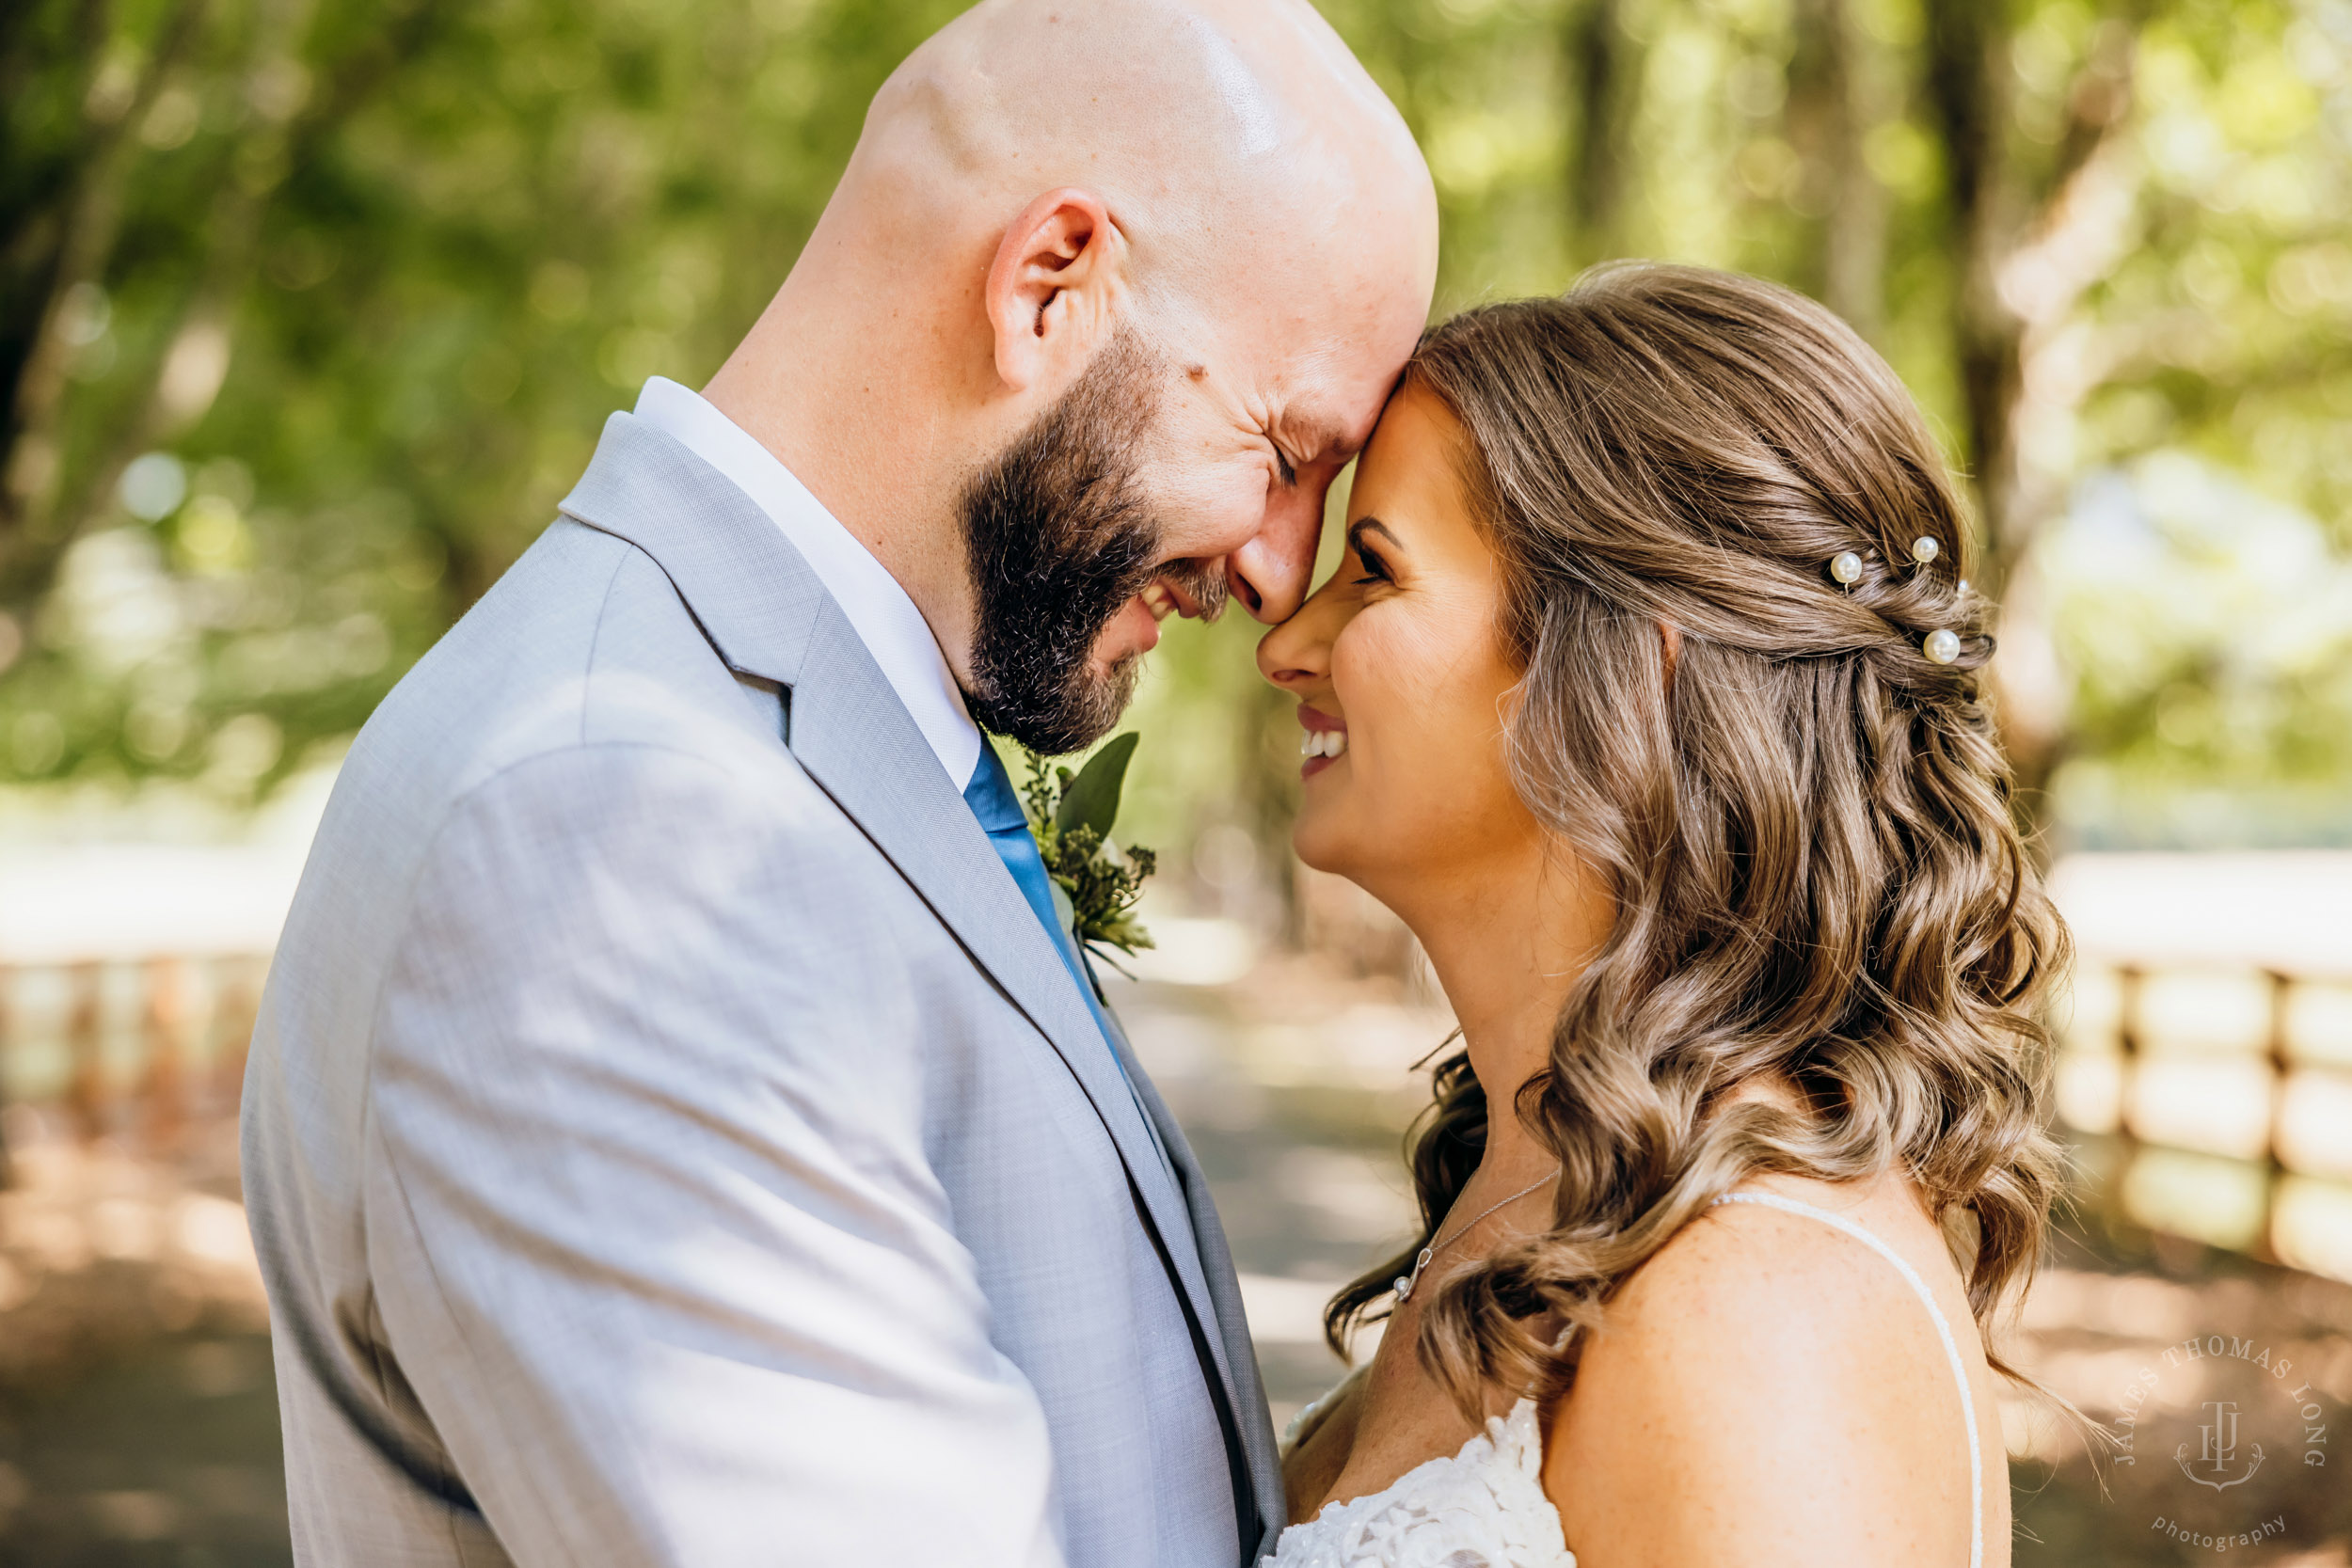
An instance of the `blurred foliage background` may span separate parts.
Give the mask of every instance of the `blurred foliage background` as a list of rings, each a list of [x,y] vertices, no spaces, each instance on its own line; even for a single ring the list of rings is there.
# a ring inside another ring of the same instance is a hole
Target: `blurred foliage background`
[[[172,793],[235,812],[342,744],[402,672],[545,526],[611,411],[656,372],[699,386],[768,298],[818,214],[880,78],[958,6],[929,0],[20,0],[0,10],[0,776],[11,792]],[[1636,254],[1734,266],[1785,279],[1826,300],[1877,341],[1927,405],[1977,491],[1986,586],[2005,599],[1999,714],[2040,816],[2071,845],[2352,843],[2352,0],[1321,0],[1428,150],[1444,210],[1440,309],[1564,286],[1593,261]],[[1179,878],[1229,904],[1256,885],[1295,765],[1279,703],[1256,684],[1242,621],[1171,636],[1144,691],[1137,835],[1173,850]]]
[[[784,277],[848,156],[873,88],[957,0],[0,0],[0,927],[50,957],[0,963],[17,1187],[0,1215],[0,1561],[288,1561],[257,1275],[202,1273],[237,1311],[194,1323],[192,1252],[134,1256],[191,1213],[237,1243],[231,1109],[255,983],[333,761],[391,684],[544,528],[614,410],[652,373],[704,382]],[[1854,321],[1915,390],[1975,492],[1983,586],[2003,603],[1996,711],[2051,849],[2352,845],[2352,0],[1316,0],[1406,114],[1435,170],[1445,221],[1438,309],[1563,287],[1596,261],[1643,255],[1737,267],[1788,280]],[[2066,895],[2114,938],[2078,983],[2058,1090],[2084,1172],[2076,1244],[2037,1292],[2030,1367],[2105,1419],[2132,1369],[2192,1330],[2274,1335],[2352,1399],[2344,1287],[2262,1261],[2279,1256],[2352,1280],[2352,1168],[2341,1065],[2352,1057],[2337,857],[2122,857]],[[1393,1146],[1420,1097],[1400,1069],[1443,1035],[1399,929],[1335,879],[1299,874],[1282,844],[1298,761],[1288,703],[1254,676],[1251,622],[1171,626],[1142,688],[1124,831],[1164,851],[1149,920],[1165,963],[1124,1011],[1206,1157],[1243,1266],[1276,1292],[1249,1306],[1277,1402],[1303,1402],[1332,1377],[1316,1328],[1322,1295],[1404,1226]],[[2160,1465],[2105,1488],[2084,1469],[2022,1471],[2020,1561],[2186,1561],[2148,1530]],[[2277,1465],[2262,1478],[2296,1513],[2298,1562],[2352,1562],[2341,1496]],[[144,1347],[101,1376],[75,1358],[106,1335]],[[80,839],[97,847],[43,868],[19,850]],[[169,927],[178,945],[130,950],[121,929]],[[2011,1451],[2060,1460],[2022,1427]]]

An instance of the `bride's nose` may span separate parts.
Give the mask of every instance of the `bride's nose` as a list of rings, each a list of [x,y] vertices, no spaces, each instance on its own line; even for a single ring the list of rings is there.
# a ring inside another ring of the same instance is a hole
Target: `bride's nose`
[[[1330,634],[1335,627],[1323,624],[1332,619],[1327,613],[1327,595],[1316,594],[1289,618],[1269,630],[1257,645],[1257,664],[1264,680],[1293,693],[1321,684],[1328,677]]]

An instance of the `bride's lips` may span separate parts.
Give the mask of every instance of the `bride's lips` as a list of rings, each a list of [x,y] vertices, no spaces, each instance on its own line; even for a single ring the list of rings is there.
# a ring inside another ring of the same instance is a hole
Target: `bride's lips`
[[[1347,752],[1348,732],[1344,721],[1302,705],[1297,716],[1305,731],[1302,736],[1301,751],[1305,759],[1301,772],[1302,779],[1311,778],[1327,769]]]

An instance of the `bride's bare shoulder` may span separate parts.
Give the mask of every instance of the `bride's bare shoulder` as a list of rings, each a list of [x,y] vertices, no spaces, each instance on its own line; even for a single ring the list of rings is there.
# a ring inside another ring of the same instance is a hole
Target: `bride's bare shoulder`
[[[1967,1464],[1959,1396],[1935,1324],[1901,1275],[1870,1248],[1823,1222],[1758,1205],[1723,1204],[1700,1215],[1629,1279],[1582,1356],[1575,1386],[1552,1416],[1544,1477],[1572,1548],[1593,1568],[1671,1563],[1691,1568],[1712,1564],[1965,1563],[1970,1534]],[[1899,1180],[1851,1187],[1776,1180],[1750,1184],[1856,1220],[1928,1278],[1967,1354],[1975,1341],[1957,1277],[1933,1226]]]

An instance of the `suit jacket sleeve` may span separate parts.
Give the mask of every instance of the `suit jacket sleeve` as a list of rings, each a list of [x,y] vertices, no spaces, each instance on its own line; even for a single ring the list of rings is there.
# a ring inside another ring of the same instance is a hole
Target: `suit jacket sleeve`
[[[512,767],[461,796],[426,857],[374,1028],[365,1171],[368,1249],[384,1338],[505,1550],[521,1565],[804,1563],[1054,1565],[1047,1433],[1035,1393],[991,1341],[987,1307],[920,1138],[927,1084],[917,1000],[874,895],[883,864],[805,778],[643,745],[562,750]]]

